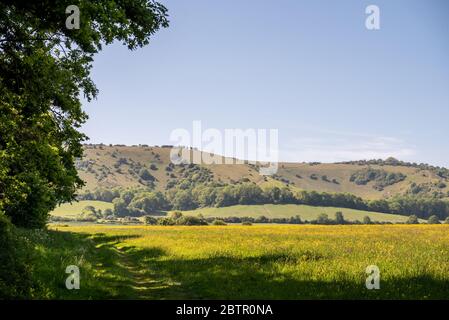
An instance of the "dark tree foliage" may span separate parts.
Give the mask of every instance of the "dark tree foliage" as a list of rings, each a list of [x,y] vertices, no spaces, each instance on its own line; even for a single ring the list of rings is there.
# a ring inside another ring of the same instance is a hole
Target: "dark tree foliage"
[[[353,161],[339,162],[336,163],[345,164],[353,164],[362,166],[369,165],[392,166],[402,166],[416,168],[422,170],[428,170],[433,172],[437,175],[442,178],[449,178],[449,169],[442,167],[434,166],[424,163],[420,163],[420,164],[401,161],[396,159],[392,157],[390,157],[384,160],[380,159],[364,160]]]
[[[344,216],[342,212],[339,211],[335,213],[335,223],[338,224],[345,224],[345,221]]]
[[[37,283],[33,281],[31,276],[32,270],[32,246],[27,242],[20,238],[16,232],[16,228],[13,227],[8,219],[0,212],[0,297],[3,299],[19,299],[29,298],[32,292],[40,289]]]
[[[428,220],[428,224],[440,224],[440,222],[438,216],[434,215],[433,215],[429,217]]]
[[[287,187],[281,188],[274,186],[263,189],[254,183],[243,183],[234,185],[199,184],[192,189],[179,186],[168,190],[165,194],[149,189],[113,189],[115,214],[119,216],[146,214],[167,210],[190,210],[203,207],[224,207],[242,204],[250,205],[259,204],[301,204],[315,206],[346,208],[404,215],[408,216],[413,215],[421,219],[426,219],[432,215],[436,215],[441,221],[449,216],[449,202],[440,199],[405,196],[396,196],[391,198],[378,200],[365,200],[350,193],[331,193],[301,190],[293,192]],[[88,192],[80,198],[84,199],[93,199],[107,201],[103,197],[108,194],[100,189],[94,193]],[[346,223],[343,216],[339,214],[336,220],[340,223]]]
[[[74,159],[82,156],[81,142],[87,138],[78,129],[87,120],[87,115],[81,110],[81,94],[89,101],[97,96],[97,90],[89,75],[94,54],[115,40],[121,42],[131,50],[148,44],[151,36],[159,29],[168,26],[167,9],[159,3],[149,0],[137,0],[115,1],[103,0],[79,1],[49,0],[45,1],[1,1],[0,6],[0,211],[4,211],[14,224],[27,227],[41,227],[45,225],[48,213],[59,203],[73,200],[75,192],[83,183],[78,176],[74,163]],[[80,29],[66,29],[66,8],[70,5],[78,5],[80,12]]]
[[[406,177],[405,175],[399,172],[395,173],[396,172],[388,172],[384,170],[374,169],[370,168],[367,168],[357,171],[351,175],[350,180],[358,185],[365,185],[373,180],[374,182],[373,188],[377,190],[381,191],[387,186],[392,185],[399,182],[404,180]]]

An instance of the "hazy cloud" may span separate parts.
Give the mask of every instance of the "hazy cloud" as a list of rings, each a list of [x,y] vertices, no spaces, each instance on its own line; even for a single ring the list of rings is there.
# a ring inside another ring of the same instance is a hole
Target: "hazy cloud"
[[[289,142],[288,145],[281,145],[280,158],[284,161],[308,161],[333,162],[353,160],[386,158],[391,156],[399,159],[406,160],[416,154],[415,147],[407,144],[404,140],[398,138],[385,136],[375,136],[373,135],[330,132],[313,137],[299,137]]]

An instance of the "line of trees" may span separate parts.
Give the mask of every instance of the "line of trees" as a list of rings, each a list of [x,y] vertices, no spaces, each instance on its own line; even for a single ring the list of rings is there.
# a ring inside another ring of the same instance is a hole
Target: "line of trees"
[[[145,216],[145,224],[152,225],[225,225],[229,223],[235,224],[239,223],[246,224],[246,225],[255,223],[288,224],[306,224],[329,225],[341,225],[380,224],[391,224],[391,222],[382,222],[372,221],[369,216],[364,216],[362,220],[349,221],[345,219],[343,214],[341,211],[337,211],[333,219],[324,213],[317,216],[317,218],[310,221],[302,220],[299,215],[287,218],[270,218],[265,216],[253,217],[244,216],[242,217],[233,216],[227,217],[208,217],[206,218],[201,215],[195,216],[187,216],[178,211],[170,212],[170,215],[166,217],[157,218],[150,216]],[[419,220],[415,215],[411,215],[404,224],[419,224]],[[431,216],[428,220],[427,224],[439,224],[441,223],[436,216]],[[447,218],[444,223],[449,223],[449,218]]]
[[[228,223],[241,223],[245,224],[260,223],[292,224],[316,224],[329,225],[352,224],[370,224],[372,223],[368,216],[364,217],[363,223],[359,221],[351,222],[345,220],[342,212],[336,212],[334,219],[329,218],[327,214],[320,214],[316,219],[309,221],[303,221],[299,215],[288,218],[269,218],[265,216],[253,217],[243,216],[245,217],[222,217],[218,218],[214,217],[208,217],[206,218],[201,215],[195,216],[187,216],[178,211],[173,211],[169,216],[160,218],[155,218],[151,216],[145,216],[145,223],[151,225],[210,225],[208,224],[217,225],[225,225]]]
[[[369,165],[378,165],[382,166],[386,165],[393,166],[409,167],[416,168],[422,170],[428,170],[433,172],[437,175],[442,178],[449,178],[449,169],[443,167],[435,166],[430,165],[425,163],[415,163],[407,162],[396,159],[394,157],[390,157],[384,160],[383,159],[361,160],[354,161],[336,162],[342,164],[364,165],[362,166]]]
[[[78,198],[86,200],[100,200],[114,203],[114,214],[118,216],[136,216],[156,213],[169,210],[191,210],[204,207],[225,207],[235,205],[274,204],[300,204],[316,206],[348,208],[369,211],[405,215],[414,215],[419,218],[426,219],[431,216],[435,216],[442,220],[449,216],[449,202],[434,198],[426,198],[407,196],[397,196],[390,199],[374,200],[366,200],[348,193],[331,193],[311,191],[293,191],[287,187],[269,187],[264,189],[253,183],[243,183],[235,185],[211,184],[201,184],[191,188],[171,188],[164,193],[157,191],[139,188],[129,189],[97,190],[93,192],[88,192]]]

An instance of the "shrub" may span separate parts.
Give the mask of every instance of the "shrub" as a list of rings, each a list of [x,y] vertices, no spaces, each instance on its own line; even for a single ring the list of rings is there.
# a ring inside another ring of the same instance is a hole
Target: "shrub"
[[[269,219],[267,217],[263,216],[258,216],[260,217],[256,218],[254,222],[257,223],[269,223]]]
[[[158,221],[157,220],[156,218],[149,216],[145,216],[144,220],[145,224],[150,225],[156,225]]]
[[[418,219],[416,215],[410,215],[407,220],[406,223],[409,224],[419,224],[419,223]]]
[[[301,224],[302,222],[302,221],[299,215],[295,215],[297,216],[291,217],[288,219],[288,223],[293,224]],[[285,220],[285,222],[282,221],[284,220],[278,220],[277,222],[275,218],[272,219],[272,222],[277,223],[275,222],[281,223],[287,223],[287,220]]]
[[[97,214],[95,207],[91,206],[87,206],[82,210],[82,214],[85,215],[92,215],[96,216]]]
[[[169,214],[169,218],[174,219],[172,220],[177,220],[183,217],[182,213],[179,211],[174,211]]]
[[[371,224],[372,222],[370,217],[368,216],[364,216],[363,219],[363,224]]]
[[[77,216],[76,220],[80,221],[93,222],[97,221],[98,218],[95,212],[89,211],[82,211],[84,212]]]
[[[252,224],[252,223],[248,221],[244,221],[243,223],[242,221],[242,225],[247,226],[251,226]]]
[[[433,215],[429,217],[427,223],[430,224],[440,224],[440,222],[438,216],[434,215]]]
[[[159,225],[163,225],[168,226],[175,225],[176,223],[176,221],[170,218],[165,217],[163,218],[157,219],[157,224]]]
[[[114,213],[112,209],[109,208],[105,209],[105,210],[103,214],[104,217],[106,217],[114,215]]]
[[[139,171],[139,176],[142,180],[147,181],[154,181],[155,179],[147,169],[143,168]]]
[[[345,224],[345,222],[343,214],[344,213],[340,212],[341,211],[335,213],[335,223],[338,224]]]
[[[439,182],[437,185],[438,188],[442,189],[446,188],[447,185],[443,182]]]
[[[23,239],[19,239],[15,228],[4,214],[0,211],[0,299],[12,299],[29,298],[32,292],[36,287],[31,278],[32,265],[31,256],[31,249]]]
[[[215,219],[212,223],[212,225],[219,226],[227,225],[224,221],[219,219]]]
[[[315,222],[318,224],[330,224],[330,220],[327,214],[321,213],[323,214],[320,214],[317,218]]]
[[[207,225],[207,222],[203,219],[199,217],[191,216],[183,216],[176,220],[176,224],[179,225]]]

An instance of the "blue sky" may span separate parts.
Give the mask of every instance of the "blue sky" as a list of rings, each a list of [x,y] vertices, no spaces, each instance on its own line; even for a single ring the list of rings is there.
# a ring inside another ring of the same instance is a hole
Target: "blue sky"
[[[394,156],[403,160],[449,166],[449,2],[444,0],[387,0],[292,1],[234,0],[219,1],[197,0],[161,0],[169,10],[171,25],[155,35],[148,47],[131,52],[118,43],[106,48],[96,57],[92,75],[100,91],[98,100],[83,105],[90,117],[83,129],[93,143],[149,144],[154,145],[169,144],[170,132],[177,128],[191,129],[193,120],[201,120],[204,128],[262,128],[279,130],[280,159],[286,161],[317,161],[328,162]],[[372,3],[380,8],[380,30],[370,31],[365,28],[365,8]]]

